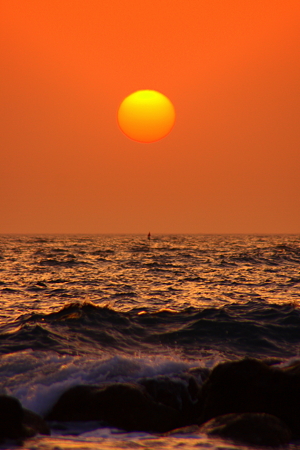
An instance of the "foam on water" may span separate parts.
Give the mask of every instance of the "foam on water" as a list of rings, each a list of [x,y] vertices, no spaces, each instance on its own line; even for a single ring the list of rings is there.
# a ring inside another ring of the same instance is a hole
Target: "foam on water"
[[[0,389],[10,395],[17,397],[25,407],[43,415],[47,413],[63,392],[74,386],[83,384],[94,385],[111,382],[123,382],[134,381],[144,377],[155,377],[159,375],[164,375],[173,378],[195,367],[205,367],[210,368],[220,361],[218,355],[213,359],[204,360],[193,363],[172,358],[168,359],[153,356],[129,358],[119,356],[115,356],[109,359],[101,359],[80,356],[60,355],[53,352],[42,352],[28,350],[2,356],[0,363],[0,376],[1,380]]]

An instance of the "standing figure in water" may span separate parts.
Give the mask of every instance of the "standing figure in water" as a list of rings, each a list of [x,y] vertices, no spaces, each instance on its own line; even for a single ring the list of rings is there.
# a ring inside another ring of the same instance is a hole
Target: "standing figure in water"
[[[151,238],[151,233],[149,231],[148,236],[148,240],[152,239]]]

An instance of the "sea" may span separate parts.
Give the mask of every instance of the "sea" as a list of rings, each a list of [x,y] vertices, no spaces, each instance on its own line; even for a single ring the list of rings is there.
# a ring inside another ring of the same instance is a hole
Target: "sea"
[[[280,367],[300,358],[300,235],[152,235],[149,240],[146,235],[0,235],[0,392],[17,397],[24,407],[45,415],[64,391],[73,386],[83,384],[98,385],[102,383],[136,381],[142,378],[163,376],[180,381],[183,374],[192,369],[211,369],[221,362],[243,358],[273,359]],[[85,423],[70,423],[62,429],[53,429],[51,436],[38,435],[25,441],[22,448],[34,450],[117,449],[194,449],[227,450],[248,447],[194,433],[163,435],[140,432],[129,432],[111,427]],[[3,444],[1,448],[18,448],[15,443]],[[288,448],[300,448],[297,444],[290,444]]]

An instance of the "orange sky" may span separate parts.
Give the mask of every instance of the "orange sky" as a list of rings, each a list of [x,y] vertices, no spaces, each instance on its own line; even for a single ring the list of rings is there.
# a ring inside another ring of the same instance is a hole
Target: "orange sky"
[[[35,0],[0,0],[1,72],[1,122],[0,179],[1,233],[145,233],[248,233],[300,233],[300,0]],[[176,124],[170,135],[159,142],[144,144],[129,140],[118,129],[116,117],[118,107],[125,96],[138,89],[155,89],[168,96],[176,108]]]

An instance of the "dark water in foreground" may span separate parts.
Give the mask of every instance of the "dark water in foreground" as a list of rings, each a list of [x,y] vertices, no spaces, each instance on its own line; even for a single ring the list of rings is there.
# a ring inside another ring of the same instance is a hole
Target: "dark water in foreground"
[[[19,398],[23,406],[42,414],[47,412],[63,391],[76,384],[97,384],[109,381],[132,381],[142,377],[164,375],[177,380],[183,372],[195,367],[211,367],[222,361],[249,356],[260,358],[279,357],[283,365],[300,356],[300,235],[262,236],[211,236],[191,235],[154,237],[150,242],[143,236],[127,236],[0,236],[0,390]],[[50,437],[38,437],[27,442],[29,449],[45,449],[172,448],[235,448],[231,443],[199,436],[158,437],[145,433],[124,433],[117,429],[104,428],[79,430],[78,425],[70,424],[69,432],[56,432]]]

